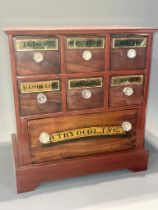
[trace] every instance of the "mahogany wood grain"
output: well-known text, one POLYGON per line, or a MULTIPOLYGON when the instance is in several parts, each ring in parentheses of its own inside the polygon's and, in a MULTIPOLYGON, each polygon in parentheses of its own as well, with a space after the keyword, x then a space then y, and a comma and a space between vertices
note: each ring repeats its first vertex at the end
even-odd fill
POLYGON ((69 73, 85 73, 90 72, 88 73, 95 72, 100 72, 104 71, 105 65, 105 57, 104 55, 105 49, 72 49, 74 50, 67 49, 66 51, 65 49, 65 54, 66 72, 69 73), (89 60, 84 60, 82 56, 83 52, 89 50, 92 54, 92 58, 89 60))
POLYGON ((69 90, 67 90, 67 109, 68 111, 77 110, 90 109, 99 108, 103 108, 104 106, 104 88, 102 87, 100 88, 92 88, 88 89, 91 91, 91 97, 88 99, 83 98, 82 93, 83 89, 69 90))
POLYGON ((32 156, 32 163, 38 163, 48 161, 59 160, 76 157, 112 152, 134 148, 136 141, 136 136, 137 114, 136 110, 129 110, 131 111, 114 112, 103 114, 104 113, 82 115, 74 116, 63 117, 34 120, 29 121, 28 123, 30 138, 30 143, 31 147, 30 149, 32 156), (46 132, 50 135, 62 131, 66 131, 75 129, 93 127, 98 126, 102 127, 103 126, 110 126, 115 125, 120 127, 123 121, 129 121, 132 125, 132 131, 128 132, 125 136, 113 136, 107 137, 109 136, 104 137, 80 138, 76 140, 69 141, 67 142, 55 143, 49 146, 42 146, 39 141, 39 137, 42 132, 46 132))
POLYGON ((128 105, 141 104, 143 103, 144 89, 143 85, 130 85, 126 86, 112 87, 109 88, 109 106, 123 106, 128 105), (133 94, 130 96, 126 96, 123 91, 124 87, 125 88, 128 87, 129 87, 133 89, 133 94))
MULTIPOLYGON (((130 49, 111 49, 110 56, 110 70, 123 70, 140 69, 145 69, 146 67, 146 63, 147 49, 145 48, 135 48, 135 49, 137 53, 136 57, 133 59, 129 59, 127 56, 127 51, 130 49)), ((133 47, 132 49, 134 49, 133 47)))

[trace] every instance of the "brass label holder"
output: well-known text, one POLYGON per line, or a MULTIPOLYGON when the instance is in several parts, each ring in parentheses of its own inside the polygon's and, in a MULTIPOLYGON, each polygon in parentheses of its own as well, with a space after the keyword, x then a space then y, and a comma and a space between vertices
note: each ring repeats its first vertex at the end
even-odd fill
POLYGON ((16 51, 35 51, 40 50, 38 51, 53 50, 58 50, 58 38, 36 38, 24 39, 20 39, 16 38, 15 43, 16 51))
POLYGON ((60 90, 60 81, 58 80, 51 80, 49 81, 45 81, 29 82, 21 82, 20 85, 20 90, 21 94, 35 93, 42 92, 55 91, 60 90))
POLYGON ((71 89, 80 89, 87 88, 102 87, 103 85, 103 79, 100 77, 96 78, 90 78, 74 79, 69 79, 68 82, 68 88, 71 89))
POLYGON ((141 85, 143 84, 144 76, 142 75, 132 75, 128 76, 120 76, 112 77, 111 80, 111 85, 112 87, 117 86, 133 85, 141 85))
POLYGON ((66 39, 67 50, 68 49, 85 49, 90 48, 97 49, 104 48, 105 46, 105 38, 86 38, 74 37, 70 37, 66 39))
POLYGON ((140 37, 136 38, 132 37, 133 38, 129 38, 125 37, 127 38, 113 38, 112 41, 112 48, 145 48, 147 47, 147 43, 148 39, 147 37, 139 38, 140 37))

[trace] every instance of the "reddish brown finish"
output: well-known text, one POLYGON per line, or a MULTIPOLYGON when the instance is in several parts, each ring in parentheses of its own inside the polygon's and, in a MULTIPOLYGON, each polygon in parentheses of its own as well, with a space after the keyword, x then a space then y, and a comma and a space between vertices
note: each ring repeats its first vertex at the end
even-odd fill
MULTIPOLYGON (((60 43, 58 38, 59 48, 58 50, 46 50, 42 51, 38 50, 32 51, 16 51, 15 54, 16 55, 17 75, 30 75, 49 74, 60 74, 60 43), (35 62, 33 58, 34 53, 38 53, 37 52, 42 54, 43 56, 43 61, 39 62, 35 62)), ((26 38, 27 40, 27 36, 26 37, 22 36, 22 38, 19 38, 18 36, 18 40, 26 38)), ((49 38, 47 37, 42 36, 40 37, 36 37, 39 38, 49 38)), ((14 46, 15 44, 16 37, 14 40, 14 46)), ((31 39, 31 37, 28 38, 29 39, 31 39)), ((53 38, 55 37, 50 37, 53 38)))
POLYGON ((137 115, 136 110, 125 111, 104 113, 92 114, 64 117, 50 118, 37 120, 33 120, 29 121, 29 126, 30 142, 32 159, 33 163, 38 163, 47 161, 62 160, 70 158, 91 155, 113 152, 123 150, 127 150, 135 147, 136 137, 137 115), (67 131, 67 130, 98 126, 102 127, 103 126, 110 126, 114 125, 116 126, 120 126, 125 121, 129 121, 133 127, 132 131, 128 132, 123 136, 115 136, 107 137, 101 136, 103 137, 84 138, 76 139, 72 141, 67 142, 55 143, 51 145, 44 146, 43 147, 39 141, 39 137, 42 132, 46 132, 50 135, 62 131, 67 131))
POLYGON ((135 150, 135 149, 121 153, 119 152, 113 154, 105 155, 99 155, 76 158, 69 160, 65 160, 61 162, 39 164, 24 166, 19 166, 19 156, 16 143, 16 136, 12 134, 12 139, 14 155, 15 164, 16 168, 17 190, 18 193, 27 192, 33 190, 41 183, 47 181, 54 180, 58 180, 71 177, 87 175, 87 174, 101 172, 117 170, 124 169, 128 169, 134 171, 142 171, 147 169, 148 155, 148 151, 144 149, 135 150))
POLYGON ((66 71, 68 73, 85 73, 90 72, 88 73, 95 72, 100 72, 104 71, 105 61, 105 57, 104 55, 105 49, 95 49, 97 50, 91 49, 80 49, 72 50, 68 49, 65 51, 65 55, 66 71), (89 50, 92 54, 92 59, 88 60, 84 60, 82 56, 83 52, 89 50))
POLYGON ((109 96, 109 106, 121 106, 137 104, 141 104, 143 101, 143 97, 144 93, 143 92, 144 88, 143 85, 130 85, 126 86, 112 87, 110 87, 109 96), (124 87, 125 88, 127 87, 131 87, 133 89, 134 93, 130 96, 126 96, 123 91, 124 87))
POLYGON ((14 140, 14 149, 16 168, 17 188, 18 192, 23 192, 32 190, 39 184, 44 181, 65 178, 75 176, 84 175, 95 172, 127 168, 133 171, 144 170, 147 168, 148 153, 144 148, 144 131, 149 75, 150 59, 151 55, 152 33, 157 30, 152 28, 132 27, 96 27, 98 28, 89 27, 87 28, 43 28, 31 29, 23 28, 7 29, 6 32, 9 36, 9 41, 12 69, 12 75, 17 123, 17 141, 14 140), (90 138, 52 146, 46 150, 39 145, 38 136, 40 131, 44 129, 52 131, 57 131, 69 128, 77 127, 77 122, 84 126, 87 122, 89 127, 96 122, 100 123, 98 116, 104 116, 104 120, 111 122, 121 122, 123 120, 131 121, 134 125, 130 135, 126 138, 90 138), (49 56, 46 51, 41 53, 46 53, 46 58, 50 62, 42 66, 42 62, 39 66, 32 63, 32 52, 24 58, 24 54, 15 53, 14 44, 14 37, 19 36, 59 36, 59 52, 52 51, 58 55, 49 56), (57 96, 50 92, 50 98, 49 102, 55 106, 45 105, 43 110, 35 103, 36 94, 32 94, 24 97, 19 94, 18 85, 18 81, 33 81, 54 79, 55 78, 61 79, 61 91, 57 96), (71 50, 65 49, 65 40, 67 36, 99 36, 106 37, 106 45, 105 49, 94 50, 94 57, 89 61, 85 63, 78 56, 82 50, 71 50), (110 36, 115 33, 120 34, 126 33, 141 34, 148 34, 148 48, 137 48, 137 57, 129 62, 126 56, 127 49, 111 49, 111 41, 110 36), (138 87, 134 87, 136 95, 126 99, 121 94, 121 88, 110 87, 110 77, 118 75, 137 75, 144 75, 145 80, 143 85, 138 87), (86 78, 103 77, 103 88, 92 88, 92 98, 84 102, 81 98, 81 90, 68 90, 67 85, 67 79, 72 78, 86 78), (93 116, 97 116, 95 120, 87 120, 88 116, 93 116), (67 52, 68 50, 72 57, 67 60, 67 52), (79 120, 80 116, 84 118, 83 122, 79 120), (20 111, 22 106, 23 111, 24 117, 20 111), (60 65, 56 66, 55 61, 60 65), (51 126, 51 119, 54 123, 51 126), (20 58, 20 63, 16 62, 20 58), (54 66, 49 69, 49 65, 54 66), (111 113, 113 115, 108 120, 111 113), (74 170, 77 165, 78 170, 74 170), (52 56, 56 59, 51 60, 52 56), (122 116, 121 113, 127 113, 122 116), (76 60, 72 59, 73 55, 76 60), (28 128, 28 120, 29 122, 29 131, 28 128), (91 61, 95 58, 95 62, 91 61), (64 123, 63 119, 67 119, 64 123), (116 117, 119 115, 123 117, 116 117), (33 100, 33 104, 30 100, 33 100))
POLYGON ((75 110, 81 110, 86 109, 103 108, 104 106, 104 87, 100 88, 92 88, 88 90, 90 90, 92 95, 91 98, 87 99, 84 99, 82 95, 82 93, 83 89, 69 90, 67 90, 67 109, 68 111, 75 110))
MULTIPOLYGON (((110 58, 110 70, 124 70, 141 69, 145 69, 146 67, 146 50, 147 52, 146 48, 135 48, 137 54, 136 58, 132 59, 129 59, 127 56, 127 51, 130 49, 111 49, 110 58)), ((133 47, 132 49, 134 49, 133 47)))

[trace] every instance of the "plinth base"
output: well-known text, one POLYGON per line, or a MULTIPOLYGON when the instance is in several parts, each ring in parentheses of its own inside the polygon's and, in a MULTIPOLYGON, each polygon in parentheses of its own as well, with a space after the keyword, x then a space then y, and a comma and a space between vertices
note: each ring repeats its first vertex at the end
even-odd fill
POLYGON ((108 171, 124 169, 128 169, 134 172, 138 171, 142 171, 147 169, 148 155, 148 151, 144 149, 134 150, 112 154, 101 155, 84 157, 80 158, 76 158, 53 163, 52 162, 39 164, 35 164, 24 166, 19 166, 19 153, 17 148, 16 139, 16 135, 13 133, 12 138, 13 147, 15 166, 16 174, 17 192, 19 193, 31 191, 35 189, 40 183, 47 181, 53 180, 57 180, 71 177, 87 175, 92 173, 108 171))

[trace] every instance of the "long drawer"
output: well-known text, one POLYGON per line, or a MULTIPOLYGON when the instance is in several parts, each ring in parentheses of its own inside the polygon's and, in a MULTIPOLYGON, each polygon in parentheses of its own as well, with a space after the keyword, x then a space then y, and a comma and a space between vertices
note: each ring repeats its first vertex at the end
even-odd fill
POLYGON ((51 118, 32 120, 28 121, 28 126, 30 150, 31 155, 33 163, 38 163, 48 161, 56 161, 61 160, 90 155, 93 155, 109 153, 125 150, 131 149, 135 147, 136 138, 137 120, 137 110, 125 110, 127 111, 122 111, 103 113, 88 114, 84 115, 70 116, 51 118))

